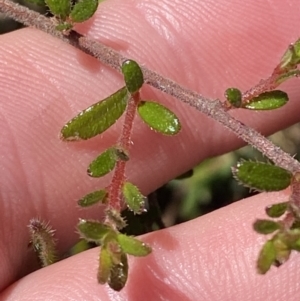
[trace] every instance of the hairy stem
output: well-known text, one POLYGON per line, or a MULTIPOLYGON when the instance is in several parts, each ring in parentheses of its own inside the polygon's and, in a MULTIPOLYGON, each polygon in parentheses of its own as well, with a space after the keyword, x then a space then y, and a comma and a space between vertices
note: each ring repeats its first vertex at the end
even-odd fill
MULTIPOLYGON (((109 189, 109 207, 114 209, 119 212, 120 212, 123 206, 122 202, 121 204, 122 198, 122 186, 125 180, 125 175, 126 161, 119 159, 117 162, 109 189)), ((125 118, 118 146, 122 149, 127 153, 129 152, 129 148, 131 143, 131 135, 133 126, 134 118, 136 114, 137 106, 139 102, 139 91, 131 96, 125 113, 125 118)))
POLYGON ((291 195, 289 201, 294 214, 299 221, 300 217, 300 172, 297 172, 293 177, 291 185, 291 195))
MULTIPOLYGON (((254 130, 245 125, 234 118, 227 113, 225 108, 219 100, 213 100, 206 98, 200 94, 187 89, 173 81, 165 78, 154 72, 146 68, 142 68, 146 83, 172 96, 193 107, 222 124, 236 134, 240 138, 260 151, 277 165, 294 173, 300 170, 300 163, 276 146, 269 140, 254 130)), ((34 27, 50 34, 79 49, 88 54, 92 55, 103 63, 108 65, 114 69, 120 71, 120 63, 126 59, 117 52, 110 48, 100 43, 83 36, 72 30, 68 37, 61 32, 56 30, 52 20, 40 14, 17 4, 9 0, 0 0, 0 12, 27 26, 34 27)))
POLYGON ((264 80, 262 80, 254 87, 244 92, 242 96, 242 103, 246 103, 250 101, 252 98, 256 97, 267 90, 272 90, 276 87, 275 80, 277 77, 277 75, 272 75, 272 76, 264 80))
POLYGON ((40 262, 43 267, 53 264, 57 260, 56 247, 56 243, 54 237, 54 232, 48 224, 35 218, 30 220, 30 222, 28 226, 31 238, 31 244, 34 250, 38 255, 40 262))

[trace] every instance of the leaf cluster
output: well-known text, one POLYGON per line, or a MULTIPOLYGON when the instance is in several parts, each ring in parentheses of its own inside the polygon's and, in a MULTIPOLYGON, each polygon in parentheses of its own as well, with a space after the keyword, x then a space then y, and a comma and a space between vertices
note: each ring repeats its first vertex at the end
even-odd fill
POLYGON ((279 267, 288 260, 292 251, 300 251, 300 219, 298 202, 299 196, 299 185, 300 183, 298 174, 293 175, 291 172, 269 163, 245 161, 240 161, 233 170, 234 177, 243 185, 259 191, 278 191, 291 186, 291 195, 288 201, 271 205, 265 208, 265 212, 271 219, 257 219, 253 225, 254 230, 260 234, 266 235, 273 234, 272 238, 268 240, 263 246, 260 252, 257 263, 257 268, 259 273, 264 274, 273 266, 279 267), (283 217, 280 221, 277 219, 283 217))
POLYGON ((101 246, 99 261, 98 278, 99 283, 103 284, 108 283, 110 287, 119 292, 124 286, 127 280, 128 272, 128 264, 127 255, 140 256, 147 256, 151 251, 151 247, 133 237, 122 234, 105 224, 96 221, 80 220, 78 226, 78 230, 81 237, 90 242, 93 242, 101 246))
POLYGON ((165 135, 175 135, 180 131, 181 127, 178 117, 166 107, 154 101, 141 99, 140 90, 144 83, 143 74, 138 64, 131 60, 125 60, 121 67, 124 78, 125 86, 121 88, 103 100, 94 104, 81 112, 64 126, 61 131, 61 139, 68 141, 74 141, 90 139, 102 133, 112 126, 121 116, 125 114, 124 124, 120 139, 116 144, 108 148, 88 165, 87 174, 91 177, 101 177, 113 171, 116 176, 109 186, 88 194, 78 201, 78 206, 87 207, 100 203, 106 205, 106 219, 102 222, 81 220, 78 225, 79 236, 90 243, 94 243, 101 246, 99 261, 98 279, 99 283, 108 283, 111 288, 118 291, 123 288, 127 280, 128 268, 127 255, 140 256, 146 256, 151 252, 151 248, 138 240, 119 232, 127 225, 121 213, 123 201, 134 214, 141 214, 146 211, 146 199, 135 185, 128 181, 124 175, 125 165, 130 158, 130 143, 133 120, 132 115, 138 114, 145 123, 152 129, 165 135), (116 178, 121 180, 114 180, 116 178))
POLYGON ((58 30, 62 30, 66 31, 72 29, 74 24, 83 22, 89 19, 93 16, 97 9, 99 2, 102 2, 104 0, 79 0, 75 1, 67 0, 26 0, 29 2, 34 3, 38 5, 46 5, 49 9, 49 10, 55 17, 58 23, 57 28, 58 30))
MULTIPOLYGON (((232 169, 234 177, 243 185, 252 189, 259 191, 279 191, 291 186, 291 193, 289 201, 272 205, 266 208, 266 214, 271 218, 279 218, 283 216, 282 220, 256 220, 253 226, 255 231, 261 234, 274 234, 272 238, 267 241, 261 249, 257 263, 259 273, 265 274, 270 268, 273 265, 278 267, 289 259, 290 254, 292 250, 300 251, 300 210, 299 206, 300 190, 299 171, 293 172, 274 165, 270 163, 246 161, 242 160, 232 169)), ((243 108, 259 110, 270 110, 278 108, 286 104, 288 100, 287 94, 279 90, 274 90, 266 91, 250 99, 244 101, 242 93, 237 88, 231 88, 226 90, 225 95, 231 106, 238 108, 243 108)), ((290 45, 269 80, 269 87, 274 88, 286 80, 292 77, 299 76, 298 64, 300 63, 300 40, 297 40, 294 44, 290 45)))
MULTIPOLYGON (((144 256, 151 252, 150 247, 132 237, 119 233, 126 224, 120 213, 121 204, 120 200, 124 201, 128 208, 137 215, 145 211, 145 198, 136 186, 128 181, 124 174, 126 162, 130 159, 128 143, 131 135, 123 132, 119 142, 102 153, 90 164, 87 170, 88 175, 92 177, 101 177, 114 170, 121 180, 116 185, 113 181, 110 186, 88 194, 77 203, 84 208, 100 202, 106 205, 106 218, 104 222, 81 220, 78 225, 78 231, 83 239, 101 246, 98 279, 100 283, 107 283, 114 289, 119 291, 125 285, 128 273, 127 255, 144 256)), ((254 224, 254 230, 261 234, 275 234, 265 244, 260 253, 257 266, 260 273, 266 273, 272 265, 279 266, 288 259, 292 250, 300 251, 300 210, 298 202, 300 195, 300 171, 292 172, 267 163, 241 161, 233 171, 235 177, 246 186, 261 191, 276 191, 291 186, 291 196, 287 202, 273 205, 266 209, 267 215, 271 218, 284 217, 280 220, 257 220, 254 224)), ((130 116, 132 106, 145 123, 152 129, 166 135, 175 135, 182 129, 179 120, 175 114, 167 108, 158 103, 151 100, 141 100, 139 91, 144 83, 143 74, 137 63, 131 60, 126 60, 122 65, 122 72, 124 76, 125 86, 102 101, 95 104, 83 111, 64 126, 61 132, 62 139, 70 141, 89 139, 104 132, 126 112, 126 117, 130 116)), ((284 92, 274 88, 291 77, 300 76, 297 67, 300 62, 300 40, 297 40, 286 52, 270 78, 261 89, 256 89, 244 94, 237 88, 230 88, 225 91, 226 100, 224 106, 228 109, 241 108, 255 110, 270 110, 280 108, 288 102, 288 95, 284 92)), ((74 23, 84 21, 90 18, 96 11, 99 1, 95 0, 80 0, 73 5, 70 0, 45 0, 45 2, 58 21, 57 29, 67 31, 72 28, 74 23)), ((45 227, 40 227, 40 232, 33 231, 33 244, 37 252, 48 248, 44 241, 51 243, 51 232, 45 227)), ((125 125, 131 128, 132 122, 125 119, 125 125)))

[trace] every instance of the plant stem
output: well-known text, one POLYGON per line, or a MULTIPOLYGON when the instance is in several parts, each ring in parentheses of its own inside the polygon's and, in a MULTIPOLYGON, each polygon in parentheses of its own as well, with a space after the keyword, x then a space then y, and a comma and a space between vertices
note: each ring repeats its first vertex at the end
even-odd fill
MULTIPOLYGON (((228 114, 222 104, 220 100, 213 100, 206 98, 202 95, 185 88, 173 81, 165 78, 154 72, 146 68, 142 68, 144 76, 145 82, 153 87, 162 91, 193 107, 222 124, 236 134, 240 138, 257 149, 277 165, 294 173, 300 170, 300 163, 276 146, 269 140, 254 130, 245 125, 228 114)), ((68 36, 56 30, 52 20, 38 13, 17 4, 9 0, 0 0, 0 12, 27 26, 34 27, 52 35, 77 48, 88 54, 92 55, 103 63, 120 72, 120 64, 126 59, 117 52, 110 48, 100 43, 83 36, 72 30, 68 36)))
POLYGON ((289 201, 290 204, 294 214, 297 218, 299 221, 300 217, 300 172, 297 172, 293 177, 291 185, 291 195, 289 201))
POLYGON ((48 224, 36 218, 30 219, 30 221, 28 226, 31 238, 31 244, 34 250, 38 255, 40 262, 43 267, 53 264, 54 262, 58 260, 56 250, 56 242, 54 236, 54 232, 48 224))
POLYGON ((256 86, 244 92, 242 96, 242 103, 248 103, 252 98, 256 97, 267 90, 272 90, 276 87, 275 80, 277 77, 277 75, 273 75, 268 78, 260 81, 256 86))
MULTIPOLYGON (((122 186, 125 180, 125 175, 126 161, 119 159, 116 164, 116 165, 110 186, 109 187, 109 203, 108 207, 115 209, 118 212, 120 212, 123 206, 122 201, 122 186)), ((126 109, 125 115, 125 119, 123 125, 122 131, 118 145, 122 149, 129 153, 129 149, 131 142, 131 135, 133 126, 134 118, 136 114, 137 106, 140 100, 139 91, 131 96, 126 109)))

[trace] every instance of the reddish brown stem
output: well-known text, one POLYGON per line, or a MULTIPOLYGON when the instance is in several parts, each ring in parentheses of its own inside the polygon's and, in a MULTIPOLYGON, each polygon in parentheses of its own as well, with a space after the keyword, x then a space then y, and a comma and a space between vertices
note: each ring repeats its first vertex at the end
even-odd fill
POLYGON ((124 161, 118 160, 115 167, 113 177, 111 183, 109 187, 109 203, 108 207, 114 209, 118 212, 120 212, 122 207, 121 204, 122 197, 121 194, 122 183, 124 182, 125 176, 125 166, 126 162, 124 161))
POLYGON ((258 96, 262 93, 268 91, 273 90, 277 85, 275 81, 277 79, 278 75, 274 75, 273 73, 273 75, 266 79, 262 80, 256 85, 250 89, 244 92, 242 96, 242 103, 247 103, 253 98, 258 96))
POLYGON ((266 79, 261 80, 259 83, 250 89, 243 93, 242 98, 242 103, 247 103, 253 98, 258 96, 262 93, 273 90, 274 89, 279 85, 277 81, 280 76, 288 72, 290 70, 286 69, 282 69, 277 66, 274 70, 271 76, 266 79))
MULTIPOLYGON (((120 212, 122 208, 122 186, 125 180, 125 175, 126 161, 119 159, 114 170, 112 181, 109 187, 109 208, 115 209, 116 211, 120 212)), ((123 125, 122 132, 117 146, 129 153, 129 150, 131 142, 131 136, 133 125, 138 103, 139 103, 140 96, 139 91, 131 96, 126 109, 125 115, 125 119, 123 125)))
POLYGON ((291 189, 290 204, 294 214, 299 221, 300 219, 300 172, 296 172, 298 173, 295 173, 292 179, 291 185, 291 189))
POLYGON ((285 216, 283 220, 282 219, 282 223, 283 225, 285 230, 289 230, 292 226, 295 221, 295 216, 293 212, 288 212, 285 216))

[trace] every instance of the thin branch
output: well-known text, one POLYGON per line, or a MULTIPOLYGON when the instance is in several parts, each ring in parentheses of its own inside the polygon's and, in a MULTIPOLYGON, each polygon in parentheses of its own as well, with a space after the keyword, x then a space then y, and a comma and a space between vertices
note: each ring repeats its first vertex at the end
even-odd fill
MULTIPOLYGON (((300 163, 276 146, 269 140, 254 130, 245 125, 228 114, 221 101, 208 99, 201 95, 185 88, 173 81, 165 78, 154 72, 146 68, 142 68, 144 74, 145 82, 153 87, 162 91, 193 107, 222 124, 236 134, 240 138, 257 149, 277 165, 294 173, 300 170, 300 163)), ((9 0, 0 0, 0 12, 11 18, 28 26, 36 28, 52 35, 94 57, 115 70, 120 71, 120 63, 127 59, 114 50, 100 43, 83 36, 73 31, 67 36, 55 29, 55 24, 48 18, 23 6, 21 6, 9 0)))
MULTIPOLYGON (((116 165, 112 179, 109 189, 109 206, 119 212, 120 212, 123 204, 121 203, 122 197, 122 186, 125 180, 125 171, 127 160, 122 160, 124 159, 119 158, 116 165)), ((135 113, 137 109, 138 104, 140 100, 139 91, 135 95, 131 95, 126 109, 124 121, 120 139, 118 145, 124 151, 129 154, 129 149, 131 145, 131 137, 134 120, 136 114, 135 113)))

